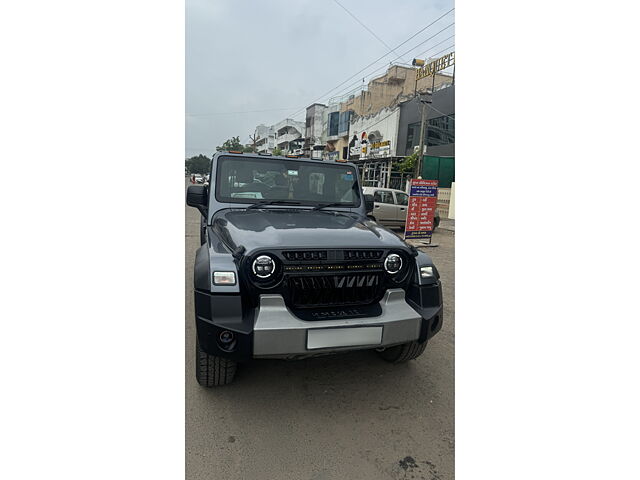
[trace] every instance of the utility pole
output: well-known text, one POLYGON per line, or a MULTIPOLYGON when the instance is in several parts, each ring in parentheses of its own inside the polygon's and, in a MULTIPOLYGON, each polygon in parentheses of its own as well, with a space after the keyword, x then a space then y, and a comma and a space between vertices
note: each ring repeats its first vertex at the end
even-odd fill
MULTIPOLYGON (((416 165, 416 169, 415 178, 421 178, 421 169, 423 157, 425 154, 424 150, 425 146, 425 139, 427 136, 427 104, 432 102, 432 98, 435 88, 435 82, 436 72, 434 71, 432 75, 432 85, 431 92, 426 93, 427 97, 423 99, 423 94, 419 94, 419 100, 422 104, 421 120, 420 139, 419 153, 416 165)), ((414 64, 417 62, 414 58, 414 64)), ((417 85, 417 79, 416 81, 416 87, 417 85)))
POLYGON ((421 178, 421 170, 423 155, 424 157, 425 138, 427 134, 427 104, 431 102, 431 94, 425 95, 427 94, 420 94, 418 98, 421 104, 422 111, 421 112, 421 122, 420 133, 419 152, 418 157, 416 162, 415 173, 414 178, 421 178))

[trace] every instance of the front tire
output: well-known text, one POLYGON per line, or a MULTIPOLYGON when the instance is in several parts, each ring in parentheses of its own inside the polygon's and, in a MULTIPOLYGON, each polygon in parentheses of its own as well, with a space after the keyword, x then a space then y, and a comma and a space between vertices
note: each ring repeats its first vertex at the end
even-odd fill
POLYGON ((388 348, 378 352, 379 356, 386 361, 392 363, 403 363, 416 358, 420 356, 426 350, 427 341, 421 343, 416 341, 388 348))
POLYGON ((208 354, 201 350, 198 339, 196 337, 196 379, 201 386, 209 388, 216 386, 220 386, 229 384, 233 381, 237 368, 237 364, 235 361, 225 358, 208 354))

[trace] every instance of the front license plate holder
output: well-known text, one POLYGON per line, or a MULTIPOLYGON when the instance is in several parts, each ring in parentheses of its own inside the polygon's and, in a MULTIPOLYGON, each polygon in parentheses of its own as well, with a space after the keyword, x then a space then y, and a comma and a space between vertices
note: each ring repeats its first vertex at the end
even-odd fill
POLYGON ((328 348, 373 345, 380 345, 382 341, 383 326, 373 326, 371 327, 356 327, 334 328, 308 329, 307 334, 307 349, 310 350, 328 348))

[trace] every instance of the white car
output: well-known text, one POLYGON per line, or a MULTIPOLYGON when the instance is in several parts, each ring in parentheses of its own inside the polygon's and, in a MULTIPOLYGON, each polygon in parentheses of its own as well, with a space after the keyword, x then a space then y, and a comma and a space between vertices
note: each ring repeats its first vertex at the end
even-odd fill
MULTIPOLYGON (((390 227, 404 228, 406 220, 409 195, 403 191, 394 189, 373 187, 364 187, 362 192, 366 195, 373 195, 374 199, 374 208, 370 216, 374 218, 377 223, 390 227)), ((436 212, 434 220, 434 230, 439 224, 440 218, 438 213, 436 212)))

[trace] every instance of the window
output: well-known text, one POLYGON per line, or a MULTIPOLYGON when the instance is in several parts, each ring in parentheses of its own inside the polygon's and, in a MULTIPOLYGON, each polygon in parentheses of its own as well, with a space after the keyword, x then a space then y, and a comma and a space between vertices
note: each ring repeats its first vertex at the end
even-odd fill
POLYGON ((396 196, 397 204, 400 205, 408 205, 408 195, 403 193, 396 192, 395 194, 396 196))
POLYGON ((343 134, 347 134, 349 129, 349 123, 350 119, 351 111, 347 111, 343 112, 340 112, 339 117, 339 121, 338 134, 342 135, 343 134))
POLYGON ((420 122, 419 122, 408 125, 407 139, 406 146, 406 154, 413 154, 413 148, 419 145, 420 126, 420 122))
MULTIPOLYGON (((455 115, 446 115, 435 118, 429 119, 426 128, 426 146, 432 146, 443 145, 455 143, 455 115)), ((412 154, 415 147, 419 146, 420 138, 420 122, 408 124, 406 148, 406 154, 412 154)))
POLYGON ((455 143, 455 122, 454 115, 444 116, 431 119, 428 120, 427 143, 428 146, 446 145, 447 144, 455 143))
POLYGON ((395 202, 394 201, 392 192, 384 191, 375 191, 374 196, 374 202, 389 204, 394 204, 395 202))
POLYGON ((360 207, 360 198, 355 169, 348 166, 318 162, 308 162, 288 160, 268 159, 252 160, 245 158, 223 157, 218 160, 215 191, 217 200, 221 202, 238 203, 254 203, 260 200, 290 200, 305 205, 340 202, 349 207, 360 207))
POLYGON ((329 114, 328 136, 336 136, 338 135, 339 125, 339 116, 340 112, 333 112, 329 114))

